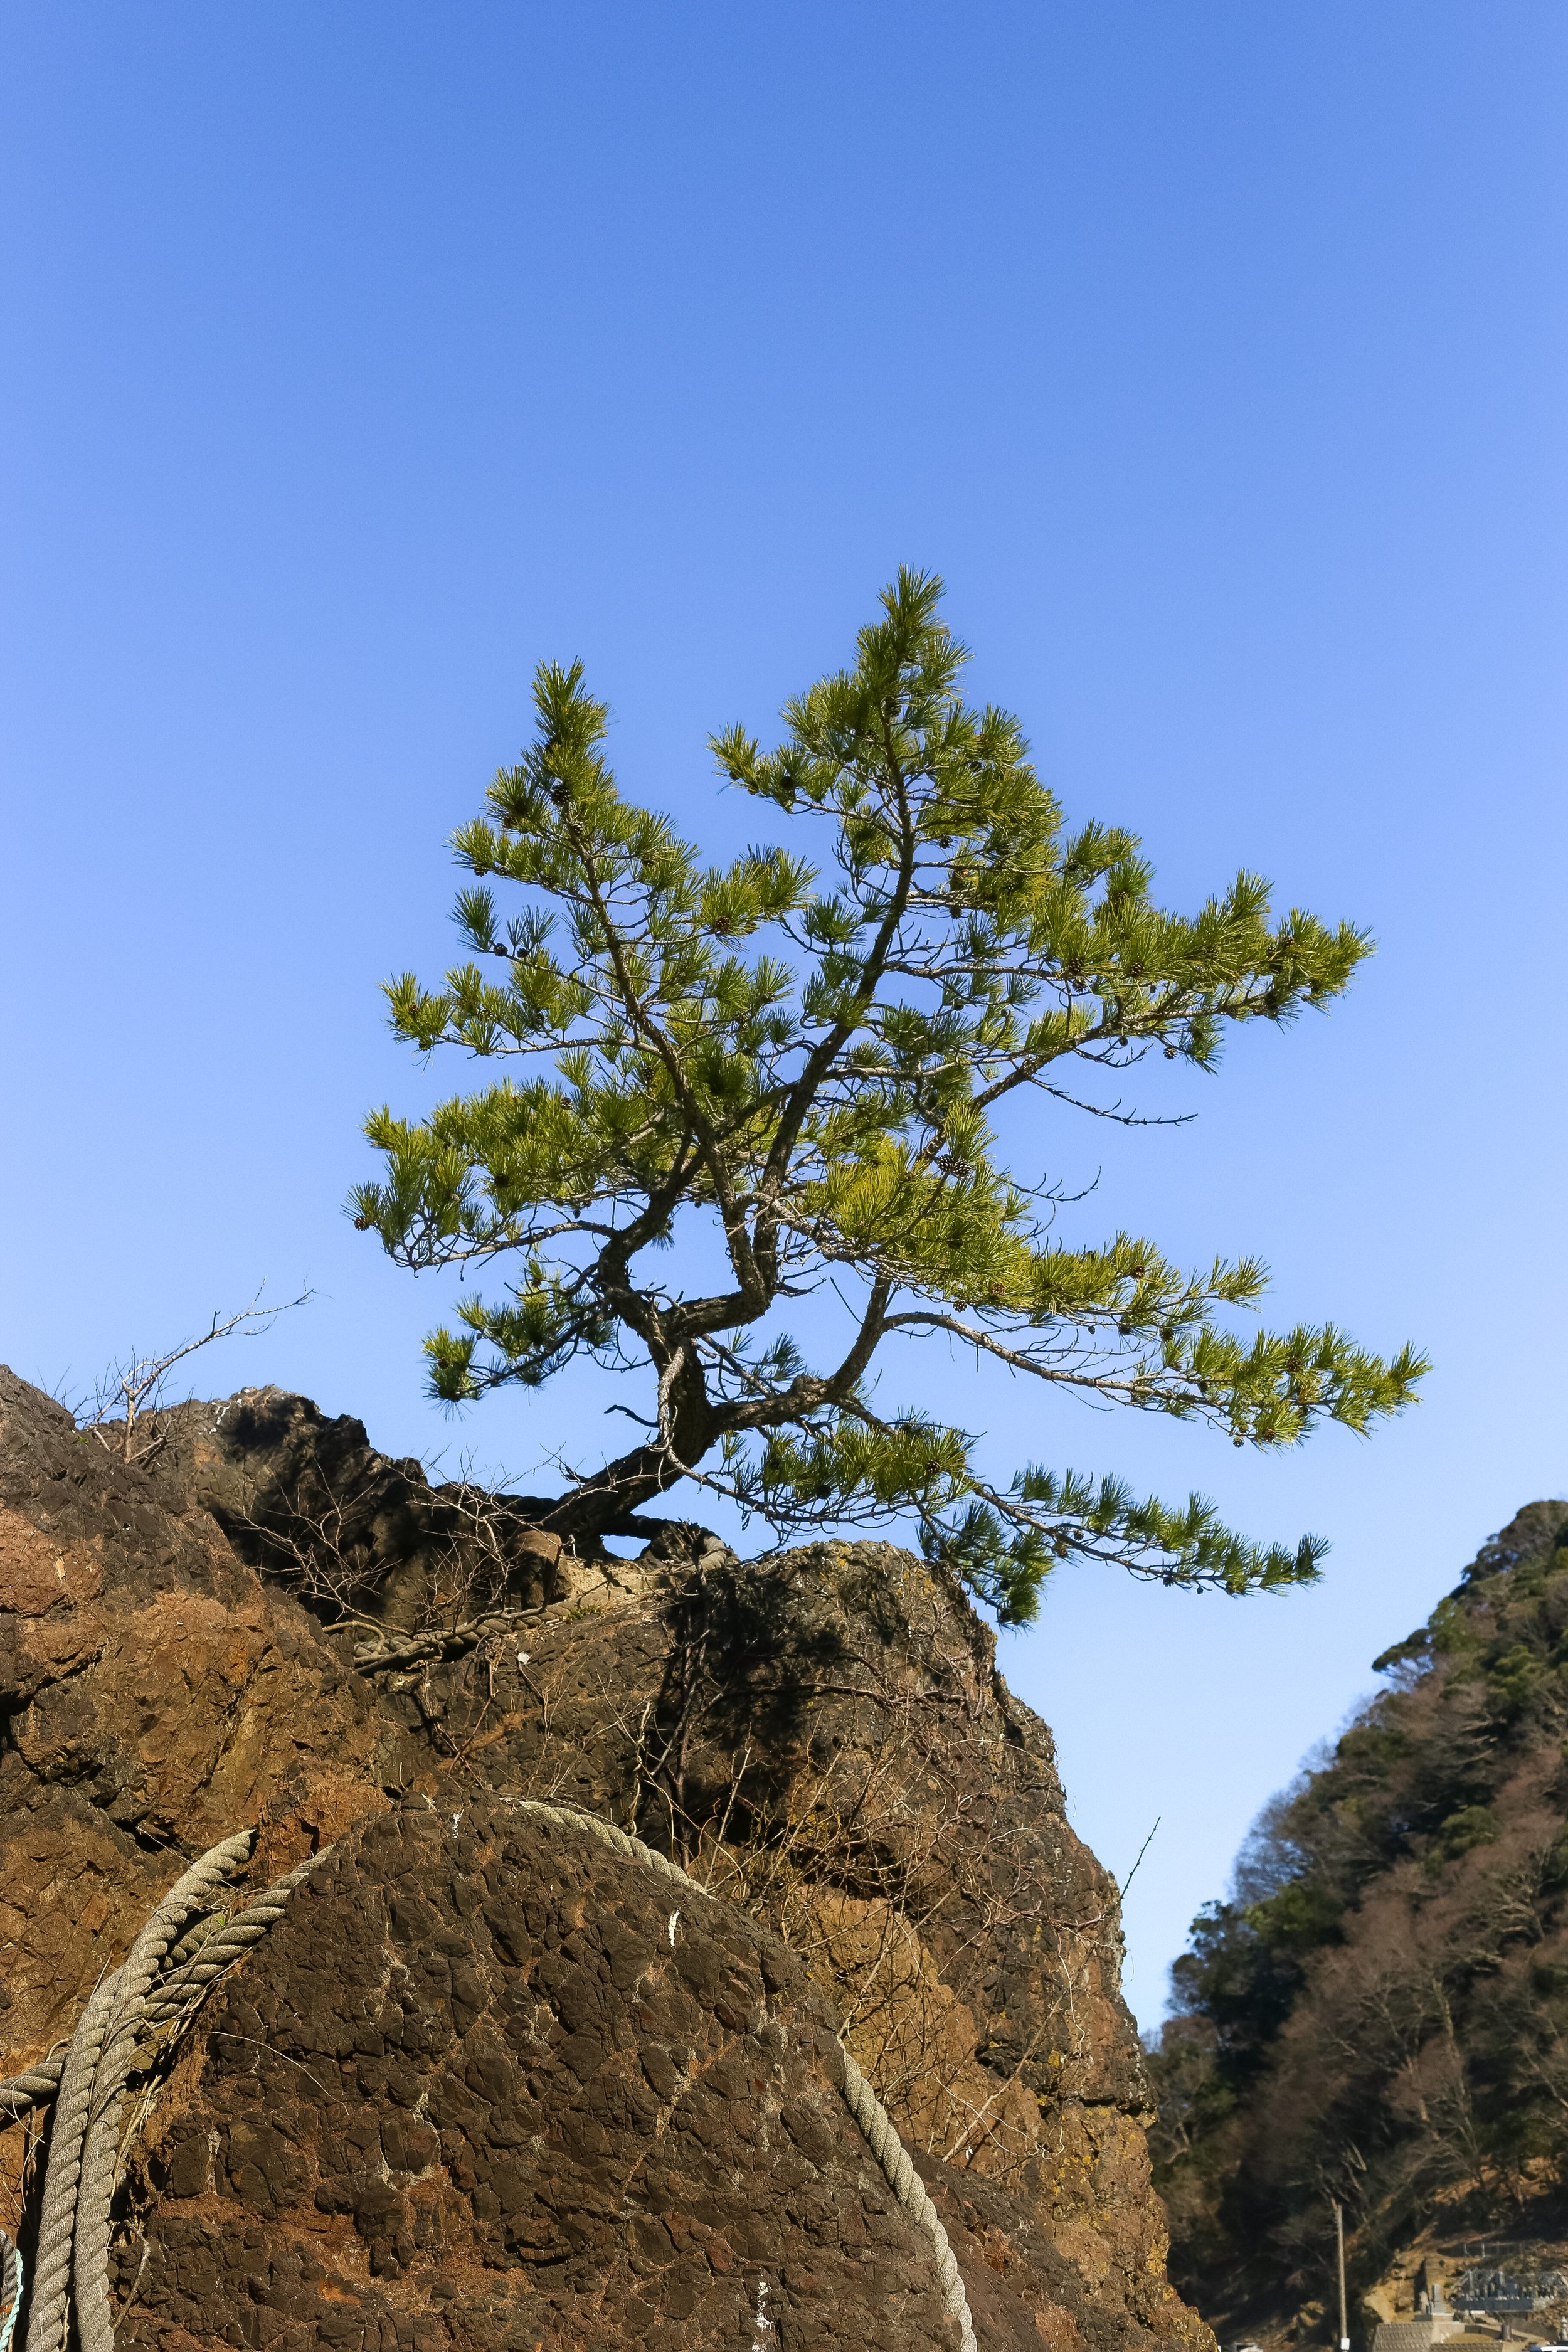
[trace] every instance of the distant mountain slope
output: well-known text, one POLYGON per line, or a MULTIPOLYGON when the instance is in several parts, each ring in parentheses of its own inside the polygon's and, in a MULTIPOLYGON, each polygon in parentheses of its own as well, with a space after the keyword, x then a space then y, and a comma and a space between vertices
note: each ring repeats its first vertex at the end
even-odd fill
POLYGON ((1479 1557, 1420 1632, 1374 1663, 1392 1685, 1363 1708, 1321 1764, 1268 1806, 1241 1853, 1231 1901, 1206 1906, 1173 1973, 1176 2010, 1151 2062, 1159 2104, 1155 2174, 1171 2212, 1173 2280, 1221 2333, 1321 2334, 1332 2281, 1332 2197, 1344 2199, 1355 2335, 1410 2306, 1409 2278, 1423 2253, 1451 2273, 1469 2236, 1500 2235, 1528 2254, 1568 2242, 1568 1502, 1530 1504, 1479 1557))

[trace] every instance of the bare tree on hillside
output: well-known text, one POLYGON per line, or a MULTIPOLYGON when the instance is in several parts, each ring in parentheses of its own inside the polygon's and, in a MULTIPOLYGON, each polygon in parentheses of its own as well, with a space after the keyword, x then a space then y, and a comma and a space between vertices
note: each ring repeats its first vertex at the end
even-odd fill
POLYGON ((89 1403, 74 1410, 79 1426, 119 1460, 132 1466, 146 1466, 163 1447, 167 1433, 155 1426, 148 1428, 166 1404, 165 1387, 178 1364, 199 1350, 228 1336, 258 1337, 281 1314, 310 1300, 314 1294, 307 1287, 292 1299, 272 1307, 262 1307, 259 1289, 247 1307, 226 1315, 216 1309, 208 1327, 158 1355, 133 1355, 115 1360, 95 1381, 89 1403))

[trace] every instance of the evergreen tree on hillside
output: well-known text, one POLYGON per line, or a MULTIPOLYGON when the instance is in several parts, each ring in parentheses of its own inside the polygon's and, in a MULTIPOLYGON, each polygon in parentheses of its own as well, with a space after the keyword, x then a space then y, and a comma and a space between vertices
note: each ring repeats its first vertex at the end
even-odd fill
POLYGON ((1310 2332, 1306 2308, 1323 2297, 1332 2254, 1331 2197, 1343 2203, 1352 2288, 1371 2288, 1433 2230, 1446 2244, 1491 2236, 1568 2248, 1568 1503, 1531 1504, 1479 1556, 1422 1629, 1373 1662, 1390 1680, 1298 1782, 1268 1805, 1243 1851, 1229 1899, 1206 1906, 1172 1973, 1173 2011, 1149 2062, 1160 2117, 1151 2137, 1156 2179, 1171 2218, 1173 2276, 1223 2331, 1310 2332))
POLYGON ((471 956, 433 991, 406 974, 388 985, 394 1030, 426 1055, 444 1045, 523 1067, 413 1122, 383 1108, 365 1126, 386 1167, 353 1196, 358 1222, 409 1268, 511 1262, 501 1296, 471 1296, 426 1342, 435 1393, 456 1403, 504 1382, 541 1383, 578 1357, 642 1377, 639 1440, 615 1459, 581 1467, 545 1525, 579 1538, 628 1529, 640 1508, 685 1479, 724 1494, 781 1532, 914 1517, 925 1544, 1010 1621, 1028 1618, 1049 1563, 1072 1552, 1236 1593, 1311 1579, 1321 1547, 1259 1548, 1226 1530, 1206 1503, 1135 1500, 1118 1481, 1033 1464, 998 1482, 968 1429, 880 1401, 872 1360, 900 1338, 932 1339, 1057 1391, 1206 1423, 1264 1449, 1289 1445, 1325 1418, 1359 1431, 1408 1402, 1424 1365, 1408 1349, 1384 1363, 1329 1326, 1238 1338, 1228 1317, 1258 1300, 1265 1270, 1251 1257, 1189 1272, 1131 1234, 1080 1249, 1051 1238, 1053 1197, 1005 1163, 994 1122, 1012 1097, 1081 1111, 1074 1073, 1122 1072, 1152 1049, 1210 1068, 1226 1024, 1287 1018, 1339 994, 1369 949, 1364 934, 1297 911, 1272 924, 1266 885, 1245 872, 1190 918, 1160 909, 1133 836, 1093 823, 1069 833, 1012 716, 961 699, 964 650, 938 618, 940 582, 903 572, 858 640, 856 664, 787 705, 784 744, 769 753, 737 728, 712 741, 721 775, 825 848, 826 883, 802 855, 771 845, 709 867, 662 816, 626 801, 604 757, 606 715, 575 666, 537 672, 535 740, 454 843, 473 877, 456 909, 471 956), (789 1313, 808 1294, 843 1318, 838 1340, 809 1359, 789 1313), (721 1244, 722 1278, 705 1284, 701 1228, 721 1244))

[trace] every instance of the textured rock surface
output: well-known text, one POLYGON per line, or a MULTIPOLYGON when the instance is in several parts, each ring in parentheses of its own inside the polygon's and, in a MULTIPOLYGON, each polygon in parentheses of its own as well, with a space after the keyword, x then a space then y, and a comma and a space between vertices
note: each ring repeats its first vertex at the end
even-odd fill
MULTIPOLYGON (((216 2000, 142 2119, 121 2231, 125 2337, 175 2352, 195 2342, 443 2346, 946 2344, 951 2338, 918 2236, 898 2212, 833 2086, 838 2023, 919 2159, 963 2263, 981 2346, 1208 2340, 1163 2281, 1163 2219, 1149 2188, 1137 2042, 1119 1995, 1115 1891, 1067 1826, 1047 1732, 995 1676, 989 1637, 959 1595, 917 1559, 882 1546, 825 1546, 742 1564, 691 1528, 664 1528, 637 1561, 559 1557, 528 1530, 526 1499, 500 1504, 374 1454, 359 1426, 268 1391, 170 1415, 157 1457, 128 1469, 27 1385, 0 1373, 0 1860, 4 2066, 21 2066, 68 2030, 88 1991, 186 1857, 247 1821, 262 1823, 257 1878, 342 1839, 319 1884, 216 2000), (635 1825, 710 1888, 670 1943, 668 1886, 582 1839, 521 1824, 507 1799, 551 1798, 635 1825), (450 1628, 479 1614, 492 1629, 478 1643, 450 1628)), ((17 2193, 23 2136, 10 2133, 4 2178, 17 2193)))
MULTIPOLYGON (((231 2301, 242 2342, 411 2341, 668 2347, 749 2342, 760 2313, 789 2345, 853 2341, 878 2349, 957 2341, 936 2289, 929 2242, 899 2210, 837 2091, 832 2015, 799 1961, 727 1904, 672 1891, 643 1866, 487 1799, 455 1814, 405 1806, 353 1834, 233 1988, 162 2096, 132 2182, 127 2269, 139 2266, 142 2229, 153 2250, 143 2292, 121 2339, 149 2346, 210 2330, 215 2288, 231 2301)), ((1017 2263, 1026 2302, 999 2280, 992 2302, 1011 2322, 1000 2340, 1029 2341, 1039 2283, 1017 2263)))

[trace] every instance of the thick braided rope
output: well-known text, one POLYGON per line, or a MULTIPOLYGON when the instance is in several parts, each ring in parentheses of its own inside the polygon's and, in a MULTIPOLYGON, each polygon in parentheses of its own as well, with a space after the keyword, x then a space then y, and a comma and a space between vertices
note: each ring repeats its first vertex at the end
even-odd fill
MULTIPOLYGON (((143 2014, 148 2031, 154 2032, 209 1989, 213 1981, 257 1942, 275 1921, 297 1885, 331 1851, 329 1846, 258 1895, 234 1920, 203 1938, 194 1937, 195 1956, 153 1989, 143 2014)), ((37 2066, 0 2080, 0 2126, 19 2120, 33 2107, 47 2105, 56 2097, 66 2060, 62 2053, 46 2058, 37 2066)), ((193 1938, 194 1931, 174 1948, 175 1954, 193 1938)))
POLYGON ((152 1989, 143 2010, 143 2034, 157 2032, 175 2019, 182 2021, 222 1975, 260 1940, 281 1916, 294 1892, 332 1851, 328 1845, 261 1892, 232 1919, 216 1928, 184 1962, 152 1989))
MULTIPOLYGON (((194 1915, 200 1912, 218 1887, 248 1860, 256 1837, 248 1829, 220 1843, 199 1858, 181 1876, 151 1914, 123 1965, 101 2063, 111 2063, 121 2047, 134 2044, 148 1995, 172 1948, 181 1940, 194 1915)), ((95 2105, 100 2105, 107 2094, 100 2083, 95 2095, 95 2105)))
POLYGON ((120 1974, 118 1970, 101 1981, 79 2021, 67 2053, 51 2126, 42 2211, 35 2256, 35 2276, 25 2342, 26 2352, 60 2352, 66 2337, 78 2187, 95 2073, 108 2028, 120 1974))
POLYGON ((625 1858, 635 1859, 677 1885, 700 1895, 708 1892, 668 1857, 646 1845, 642 1841, 602 1817, 537 1800, 515 1800, 515 1809, 572 1826, 588 1833, 625 1858))
POLYGON ((73 2300, 81 2352, 112 2352, 113 2335, 109 2299, 108 2258, 121 2112, 128 2081, 143 2032, 147 2001, 155 1977, 195 1912, 204 1906, 216 1887, 249 1859, 255 1834, 247 1831, 222 1842, 192 1865, 154 1909, 123 1965, 93 2080, 90 2112, 77 2195, 73 2258, 73 2300))
MULTIPOLYGON (((209 1899, 215 1888, 247 1858, 255 1837, 248 1831, 215 1847, 186 1872, 154 1910, 123 1966, 101 1986, 84 2013, 64 2058, 0 2084, 0 2118, 14 2119, 31 2105, 55 2100, 26 2352, 63 2352, 68 2305, 74 2301, 81 2352, 113 2352, 108 2291, 110 2216, 118 2172, 120 2119, 129 2076, 147 2056, 149 2042, 166 2027, 183 2028, 216 1979, 268 1932, 303 1878, 322 1860, 327 1848, 261 1893, 243 1912, 198 1940, 201 1923, 185 1924, 209 1899), (157 1974, 173 1955, 178 1963, 160 1985, 157 1974)), ((4 2352, 12 2322, 0 2326, 0 2352, 4 2352)))
POLYGON ((46 2059, 38 2067, 0 2080, 0 2123, 16 2122, 34 2106, 48 2104, 56 2097, 65 2062, 64 2055, 46 2059))
MULTIPOLYGON (((840 2043, 844 2073, 838 2088, 889 2183, 897 2202, 931 2238, 947 2315, 959 2323, 962 2352, 978 2352, 964 2284, 944 2228, 891 2120, 852 2056, 840 2043)), ((616 1825, 597 1816, 533 1800, 520 1801, 517 1809, 574 1826, 590 1834, 619 1854, 641 1862, 672 1882, 700 1895, 708 1892, 669 1859, 616 1825)))
MULTIPOLYGON (((236 1918, 195 1942, 194 1955, 151 1990, 143 2013, 146 2032, 157 2032, 201 1998, 221 1974, 262 1938, 302 1879, 323 1860, 330 1848, 325 1848, 256 1896, 236 1918)), ((66 2059, 60 2054, 0 2082, 0 2125, 18 2121, 33 2107, 47 2105, 56 2097, 66 2059)), ((174 1958, 193 1937, 188 1933, 174 1948, 174 1958)))
POLYGON ((896 2198, 927 2232, 932 2242, 947 2314, 959 2323, 963 2352, 978 2352, 964 2286, 944 2228, 888 2115, 851 2055, 845 2050, 842 2094, 889 2182, 896 2198))
POLYGON ((0 2229, 0 2303, 5 2306, 5 2319, 0 2325, 0 2352, 5 2352, 15 2329, 19 2313, 25 2276, 23 2262, 19 2251, 8 2234, 0 2229))

